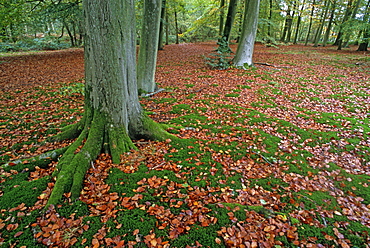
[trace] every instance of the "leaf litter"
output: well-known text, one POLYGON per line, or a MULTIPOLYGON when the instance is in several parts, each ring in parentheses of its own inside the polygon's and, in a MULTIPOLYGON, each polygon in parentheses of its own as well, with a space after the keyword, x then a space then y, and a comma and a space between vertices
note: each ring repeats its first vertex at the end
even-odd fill
POLYGON ((369 126, 370 104, 369 55, 350 49, 338 52, 332 48, 317 48, 298 46, 288 46, 277 49, 257 45, 254 60, 261 63, 247 70, 232 68, 225 70, 212 70, 207 67, 202 56, 210 54, 216 48, 213 43, 168 45, 159 54, 156 81, 165 91, 140 99, 146 111, 155 120, 166 125, 168 131, 182 138, 182 143, 135 140, 139 150, 126 154, 119 165, 113 165, 108 154, 101 154, 87 173, 80 199, 71 203, 68 193, 60 204, 41 214, 55 181, 51 176, 57 162, 52 162, 45 166, 29 166, 33 162, 26 160, 47 151, 68 146, 72 141, 43 143, 46 138, 55 134, 64 126, 78 121, 82 114, 83 95, 76 88, 83 80, 83 51, 79 49, 3 58, 8 62, 1 65, 1 139, 0 156, 2 163, 11 162, 1 167, 0 188, 0 242, 7 247, 34 247, 42 245, 49 247, 131 247, 143 245, 150 247, 349 247, 368 247, 370 224, 370 130, 369 126), (10 203, 15 194, 19 194, 20 202, 10 203), (22 193, 32 191, 36 193, 22 199, 22 193))

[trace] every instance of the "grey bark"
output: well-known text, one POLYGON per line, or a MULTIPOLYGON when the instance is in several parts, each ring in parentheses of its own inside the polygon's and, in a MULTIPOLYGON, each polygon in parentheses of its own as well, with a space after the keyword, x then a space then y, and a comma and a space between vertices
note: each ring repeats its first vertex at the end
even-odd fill
POLYGON ((245 68, 245 65, 252 66, 253 64, 253 55, 255 39, 257 31, 258 20, 260 0, 247 0, 245 4, 245 12, 243 24, 243 29, 239 45, 238 46, 234 60, 234 65, 240 67, 245 68))
POLYGON ((138 89, 147 92, 154 92, 156 87, 155 79, 155 75, 157 55, 160 29, 161 11, 162 0, 144 0, 143 22, 140 40, 140 46, 138 58, 137 71, 137 77, 138 89))
POLYGON ((132 8, 134 3, 133 0, 120 1, 114 0, 98 1, 100 0, 86 0, 85 6, 86 20, 85 68, 86 94, 85 104, 103 113, 107 116, 113 126, 117 126, 124 125, 128 132, 129 122, 139 117, 142 111, 138 100, 136 76, 136 60, 135 55, 136 47, 135 43, 136 37, 134 25, 127 25, 134 22, 135 18, 135 13, 132 8))
MULTIPOLYGON (((166 26, 166 34, 168 38, 168 19, 166 7, 166 0, 163 0, 162 2, 161 15, 160 20, 159 37, 158 46, 158 50, 163 50, 164 44, 163 46, 164 26, 166 26), (166 23, 164 22, 166 21, 166 23), (166 20, 165 19, 166 17, 166 20)), ((168 44, 168 42, 166 39, 166 44, 168 44)))

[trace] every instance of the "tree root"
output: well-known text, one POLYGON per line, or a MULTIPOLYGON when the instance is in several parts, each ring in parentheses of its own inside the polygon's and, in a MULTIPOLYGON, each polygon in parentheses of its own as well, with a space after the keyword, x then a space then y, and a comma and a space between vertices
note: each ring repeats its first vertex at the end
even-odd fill
MULTIPOLYGON (((86 173, 95 159, 96 159, 103 149, 109 150, 112 157, 112 161, 117 164, 121 162, 121 157, 124 153, 136 148, 124 126, 112 126, 106 116, 98 111, 94 111, 90 118, 86 118, 85 126, 74 143, 69 147, 60 160, 53 174, 56 179, 55 185, 45 208, 46 210, 51 205, 55 205, 59 203, 64 193, 71 192, 71 199, 76 200, 80 195, 86 173)), ((136 130, 132 130, 136 137, 144 138, 154 140, 164 141, 169 139, 174 140, 179 138, 165 131, 162 125, 155 122, 144 114, 141 119, 141 127, 137 127, 140 131, 136 130)), ((75 132, 68 131, 64 134, 70 134, 75 132)), ((72 126, 69 130, 78 129, 72 126)))
POLYGON ((79 122, 74 124, 69 125, 63 128, 61 133, 58 134, 47 139, 48 142, 56 142, 65 140, 70 139, 74 139, 78 137, 81 132, 82 132, 83 128, 84 119, 79 122))
POLYGON ((53 150, 37 156, 25 159, 21 159, 9 162, 3 165, 3 168, 6 170, 11 169, 19 171, 25 169, 23 168, 28 168, 32 170, 36 167, 45 168, 49 165, 51 161, 53 161, 57 160, 60 156, 66 152, 67 148, 58 148, 60 149, 53 150))

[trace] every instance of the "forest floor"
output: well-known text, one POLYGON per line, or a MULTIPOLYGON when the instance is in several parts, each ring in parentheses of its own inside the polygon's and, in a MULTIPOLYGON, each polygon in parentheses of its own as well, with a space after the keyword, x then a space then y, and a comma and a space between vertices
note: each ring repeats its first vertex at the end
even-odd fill
POLYGON ((370 235, 370 54, 349 49, 336 51, 334 47, 284 46, 277 48, 256 45, 254 61, 260 63, 249 69, 212 70, 206 65, 204 57, 212 53, 216 45, 212 43, 169 45, 159 53, 156 80, 163 91, 150 97, 141 97, 143 107, 155 121, 169 125, 168 131, 183 139, 179 142, 134 141, 140 150, 128 153, 119 165, 112 164, 109 155, 102 154, 87 173, 80 199, 71 203, 68 193, 58 206, 41 213, 54 184, 51 174, 57 162, 37 166, 31 161, 31 157, 71 144, 72 140, 56 143, 43 143, 46 138, 59 132, 62 127, 80 120, 83 109, 83 51, 79 49, 0 57, 0 163, 9 165, 0 167, 0 247, 369 247, 370 235), (16 161, 26 158, 30 159, 20 163, 16 161))

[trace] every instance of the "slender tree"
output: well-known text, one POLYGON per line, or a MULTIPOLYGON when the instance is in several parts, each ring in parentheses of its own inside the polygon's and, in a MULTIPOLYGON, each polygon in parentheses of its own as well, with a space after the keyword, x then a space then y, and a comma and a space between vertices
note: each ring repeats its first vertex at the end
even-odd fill
POLYGON ((336 6, 337 0, 333 0, 332 2, 331 0, 331 13, 329 19, 328 24, 323 40, 323 46, 326 46, 329 39, 329 37, 334 19, 336 8, 336 6))
POLYGON ((221 37, 223 33, 224 23, 224 18, 225 12, 224 14, 225 10, 224 12, 225 4, 225 0, 220 0, 220 15, 219 30, 219 34, 221 37))
POLYGON ((370 16, 369 12, 370 4, 370 0, 368 0, 365 10, 365 14, 363 17, 363 22, 369 24, 362 30, 363 34, 363 37, 361 43, 360 43, 358 48, 357 51, 367 51, 368 46, 370 38, 370 16))
POLYGON ((296 29, 293 43, 296 44, 297 44, 299 33, 302 17, 302 13, 304 9, 305 4, 305 0, 303 0, 298 16, 296 25, 296 29))
POLYGON ((325 7, 323 13, 322 11, 322 15, 319 27, 317 30, 315 37, 314 43, 314 47, 318 47, 319 42, 321 38, 321 34, 324 26, 325 24, 325 20, 326 20, 330 5, 330 1, 328 0, 326 0, 324 6, 325 7))
POLYGON ((144 114, 139 101, 137 91, 136 58, 136 44, 135 21, 134 0, 85 0, 84 5, 86 38, 85 43, 85 96, 84 117, 80 122, 69 127, 53 139, 56 140, 77 137, 76 141, 69 147, 60 160, 54 174, 57 177, 54 188, 48 202, 48 206, 59 202, 64 192, 71 192, 71 196, 74 200, 79 197, 85 173, 102 150, 110 153, 114 163, 119 163, 122 155, 131 149, 136 149, 130 138, 144 138, 165 140, 173 136, 164 131, 160 126, 144 114))
POLYGON ((230 38, 230 36, 236 13, 237 12, 238 0, 230 0, 228 8, 227 16, 224 29, 223 30, 223 36, 222 38, 228 42, 229 42, 230 38))
POLYGON ((293 22, 296 12, 297 8, 297 1, 295 0, 293 2, 293 8, 291 16, 291 20, 288 26, 287 34, 286 37, 285 42, 287 43, 291 41, 292 30, 293 22))
POLYGON ((290 41, 289 40, 287 36, 292 24, 294 16, 294 13, 292 16, 291 6, 289 2, 288 8, 286 12, 285 24, 284 27, 282 36, 280 40, 281 41, 286 43, 290 41))
POLYGON ((306 47, 308 44, 311 32, 313 20, 315 8, 316 0, 313 0, 312 3, 310 17, 309 25, 306 38, 305 45, 306 47))
POLYGON ((338 46, 338 50, 341 50, 343 43, 343 38, 344 32, 343 34, 343 29, 345 25, 350 18, 354 9, 354 0, 349 0, 347 4, 347 7, 340 25, 338 35, 337 33, 337 37, 333 45, 337 45, 338 46))
POLYGON ((253 65, 253 55, 255 39, 257 31, 258 21, 259 10, 260 0, 247 0, 245 4, 245 12, 243 24, 243 29, 241 37, 236 53, 234 60, 234 65, 240 67, 245 68, 246 65, 251 66, 253 65))
MULTIPOLYGON (((166 26, 166 35, 168 35, 168 31, 167 33, 168 27, 168 12, 166 6, 166 0, 162 0, 161 14, 160 21, 159 35, 158 44, 158 50, 163 50, 164 47, 163 42, 164 30, 164 26, 166 26)), ((166 42, 167 44, 167 41, 166 42)))
POLYGON ((155 79, 155 75, 158 46, 158 42, 160 30, 161 8, 162 0, 145 0, 144 3, 143 19, 140 40, 140 46, 138 58, 137 73, 138 87, 139 91, 154 92, 156 87, 155 79))

